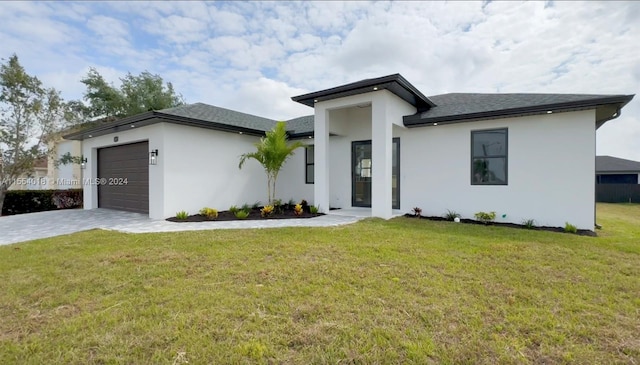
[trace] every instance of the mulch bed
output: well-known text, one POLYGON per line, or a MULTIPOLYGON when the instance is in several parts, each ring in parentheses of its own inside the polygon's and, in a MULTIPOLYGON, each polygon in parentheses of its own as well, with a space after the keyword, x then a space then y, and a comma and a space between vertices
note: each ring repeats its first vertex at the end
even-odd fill
POLYGON ((176 217, 166 218, 167 221, 183 223, 181 222, 200 222, 223 221, 248 220, 263 220, 286 219, 298 219, 311 218, 323 215, 325 213, 319 213, 313 214, 305 210, 300 216, 295 215, 293 210, 286 210, 281 214, 275 214, 275 213, 268 217, 262 217, 260 213, 260 209, 252 209, 248 217, 244 219, 238 219, 231 211, 222 211, 218 213, 218 217, 215 219, 209 219, 205 216, 198 214, 188 216, 188 218, 183 220, 177 219, 176 217))
MULTIPOLYGON (((513 228, 546 231, 565 233, 564 227, 537 226, 529 228, 524 225, 512 223, 498 222, 493 222, 485 223, 480 221, 469 219, 460 219, 460 223, 482 225, 490 225, 508 227, 513 228)), ((420 219, 425 219, 435 221, 446 221, 453 222, 446 218, 437 216, 419 216, 420 219)), ((576 234, 579 235, 586 236, 597 237, 597 235, 594 231, 586 230, 579 229, 576 234)), ((418 217, 412 214, 405 214, 405 217, 418 218, 418 217)))

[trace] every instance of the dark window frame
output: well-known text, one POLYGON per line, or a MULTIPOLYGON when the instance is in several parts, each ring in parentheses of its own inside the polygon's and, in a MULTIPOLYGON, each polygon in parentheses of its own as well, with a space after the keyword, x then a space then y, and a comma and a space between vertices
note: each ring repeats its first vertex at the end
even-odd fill
POLYGON ((471 185, 490 186, 507 186, 509 178, 508 160, 509 150, 509 135, 507 127, 503 127, 497 128, 475 130, 471 130, 470 157, 470 181, 471 185), (504 158, 505 177, 504 182, 478 182, 474 181, 474 163, 477 158, 504 158), (490 132, 495 132, 498 131, 503 131, 505 138, 505 153, 502 155, 478 156, 474 156, 474 137, 478 134, 490 132))
POLYGON ((315 170, 313 175, 314 175, 312 180, 310 181, 308 172, 309 170, 309 166, 313 166, 313 169, 315 169, 315 155, 313 162, 309 163, 309 150, 312 149, 314 154, 315 153, 315 149, 313 144, 309 145, 305 145, 305 184, 314 184, 315 178, 315 170))

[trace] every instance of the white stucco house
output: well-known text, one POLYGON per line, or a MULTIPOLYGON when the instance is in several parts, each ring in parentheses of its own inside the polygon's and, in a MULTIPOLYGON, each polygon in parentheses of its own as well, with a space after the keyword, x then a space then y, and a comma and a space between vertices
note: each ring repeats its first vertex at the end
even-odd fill
MULTIPOLYGON (((291 98, 313 109, 314 114, 287 121, 290 138, 303 140, 309 147, 298 151, 286 164, 278 179, 277 195, 285 201, 305 199, 327 213, 330 208, 367 207, 373 216, 385 218, 420 207, 425 215, 441 215, 450 209, 470 218, 478 211, 497 212, 497 221, 520 223, 525 219, 535 219, 538 225, 563 226, 567 221, 582 229, 593 229, 595 221, 594 186, 596 129, 617 116, 634 95, 520 94, 479 94, 457 93, 427 97, 400 75, 396 74, 357 82, 291 98)), ((254 149, 253 144, 275 125, 276 121, 209 105, 198 103, 133 116, 68 135, 67 139, 82 141, 82 155, 87 158, 84 192, 84 209, 103 207, 148 213, 151 218, 167 218, 182 210, 194 213, 204 206, 219 208, 266 200, 266 180, 260 164, 250 160, 242 170, 238 169, 239 156, 254 149)))

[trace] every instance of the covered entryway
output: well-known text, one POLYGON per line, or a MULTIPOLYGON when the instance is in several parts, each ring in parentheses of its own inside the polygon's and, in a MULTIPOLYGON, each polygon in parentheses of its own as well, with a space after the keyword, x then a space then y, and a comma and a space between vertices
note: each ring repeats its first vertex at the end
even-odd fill
POLYGON ((148 141, 98 149, 98 164, 97 168, 98 188, 98 207, 144 213, 149 213, 149 150, 148 141))
POLYGON ((399 190, 400 186, 399 173, 394 180, 394 168, 399 168, 399 164, 393 165, 394 134, 407 128, 403 121, 405 117, 427 110, 436 105, 400 75, 396 74, 378 78, 365 80, 298 96, 291 98, 295 101, 314 108, 314 204, 323 210, 327 210, 332 200, 341 204, 346 200, 342 194, 342 188, 349 179, 343 179, 345 175, 351 174, 351 207, 371 207, 371 216, 387 219, 394 216, 393 207, 400 207, 399 190), (343 138, 350 142, 369 139, 372 143, 352 145, 351 158, 351 172, 340 169, 343 164, 341 158, 336 157, 330 162, 329 141, 331 135, 343 138), (368 118, 363 116, 358 110, 369 110, 368 118))

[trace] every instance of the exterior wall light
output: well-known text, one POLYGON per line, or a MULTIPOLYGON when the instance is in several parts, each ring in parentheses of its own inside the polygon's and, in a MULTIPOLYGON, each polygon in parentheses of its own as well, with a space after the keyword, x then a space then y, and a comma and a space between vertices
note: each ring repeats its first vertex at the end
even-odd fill
POLYGON ((81 157, 81 161, 80 165, 81 169, 86 169, 86 165, 88 161, 86 157, 81 157))
POLYGON ((149 164, 152 165, 157 165, 158 149, 154 149, 156 150, 150 151, 149 156, 149 164))

